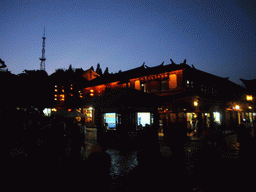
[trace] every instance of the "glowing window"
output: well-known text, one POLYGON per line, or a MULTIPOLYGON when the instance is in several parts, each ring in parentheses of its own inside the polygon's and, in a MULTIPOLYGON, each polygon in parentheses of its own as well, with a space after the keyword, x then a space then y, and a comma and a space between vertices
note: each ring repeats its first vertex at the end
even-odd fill
POLYGON ((117 121, 116 123, 117 118, 116 117, 116 113, 105 113, 104 117, 105 121, 105 123, 109 124, 108 125, 108 128, 116 128, 116 125, 117 121))
POLYGON ((151 124, 150 121, 150 113, 148 112, 139 112, 138 111, 137 116, 138 125, 143 125, 141 126, 145 127, 147 123, 149 126, 151 124))
POLYGON ((135 82, 135 89, 140 90, 140 82, 141 81, 137 80, 135 82))
POLYGON ((55 93, 56 92, 59 90, 55 89, 55 93))
POLYGON ((169 75, 169 88, 172 89, 176 88, 177 86, 177 75, 176 74, 173 74, 169 75))
POLYGON ((218 112, 213 112, 213 114, 215 122, 218 122, 216 123, 220 124, 220 113, 218 112))

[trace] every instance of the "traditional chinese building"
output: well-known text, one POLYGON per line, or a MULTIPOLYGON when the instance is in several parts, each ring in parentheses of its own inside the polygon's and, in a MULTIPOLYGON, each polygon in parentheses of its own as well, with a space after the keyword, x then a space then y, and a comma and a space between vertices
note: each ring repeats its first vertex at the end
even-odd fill
MULTIPOLYGON (((211 122, 215 122, 227 126, 232 126, 240 123, 238 111, 237 105, 246 102, 245 88, 242 87, 232 82, 228 79, 210 74, 197 69, 192 64, 192 67, 186 64, 186 60, 180 64, 175 64, 172 60, 171 64, 164 65, 164 63, 154 67, 149 67, 144 64, 142 66, 126 71, 114 74, 103 75, 94 79, 89 82, 87 87, 82 90, 85 101, 108 92, 108 90, 118 89, 128 87, 148 93, 153 93, 160 96, 164 104, 157 109, 160 116, 160 125, 163 124, 170 125, 171 123, 180 122, 187 123, 188 128, 191 124, 193 118, 199 117, 203 127, 210 127, 211 122)), ((96 123, 92 114, 92 124, 96 123)), ((91 106, 82 106, 88 108, 91 106)))

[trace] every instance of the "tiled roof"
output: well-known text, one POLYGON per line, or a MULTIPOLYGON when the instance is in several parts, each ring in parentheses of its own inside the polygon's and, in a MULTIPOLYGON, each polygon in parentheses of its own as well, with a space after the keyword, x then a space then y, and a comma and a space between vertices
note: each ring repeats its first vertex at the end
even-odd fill
POLYGON ((163 62, 162 64, 154 67, 148 67, 144 64, 141 66, 137 68, 114 74, 110 74, 101 76, 96 78, 89 83, 88 86, 89 87, 118 81, 122 83, 129 81, 129 79, 141 77, 151 75, 167 72, 173 71, 176 70, 181 69, 188 66, 182 65, 173 64, 165 65, 164 67, 163 62))

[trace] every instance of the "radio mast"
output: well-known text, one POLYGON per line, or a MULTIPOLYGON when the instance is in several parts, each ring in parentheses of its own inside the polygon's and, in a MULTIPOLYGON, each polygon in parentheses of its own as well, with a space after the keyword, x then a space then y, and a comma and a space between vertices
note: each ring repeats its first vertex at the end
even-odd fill
POLYGON ((43 39, 42 50, 42 57, 38 59, 42 60, 41 61, 40 66, 40 70, 46 71, 45 70, 45 59, 46 61, 45 54, 45 38, 46 40, 45 33, 45 27, 44 29, 44 33, 42 39, 43 39))

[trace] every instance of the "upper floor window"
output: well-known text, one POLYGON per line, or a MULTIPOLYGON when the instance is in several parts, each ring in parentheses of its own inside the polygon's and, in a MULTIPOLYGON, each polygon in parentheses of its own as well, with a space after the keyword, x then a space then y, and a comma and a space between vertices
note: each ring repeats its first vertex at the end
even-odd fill
POLYGON ((169 75, 169 88, 172 89, 176 88, 177 86, 177 75, 176 74, 173 74, 169 75))
POLYGON ((140 83, 139 79, 138 81, 137 79, 135 82, 135 89, 140 90, 141 90, 140 83))
POLYGON ((207 93, 207 86, 202 84, 201 85, 201 91, 207 93))
POLYGON ((161 91, 163 91, 167 90, 166 83, 166 81, 161 81, 160 83, 160 87, 161 91))
POLYGON ((193 81, 189 80, 187 80, 187 87, 189 88, 193 88, 193 81))

